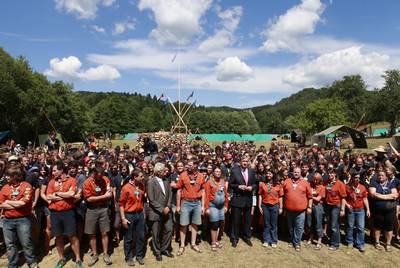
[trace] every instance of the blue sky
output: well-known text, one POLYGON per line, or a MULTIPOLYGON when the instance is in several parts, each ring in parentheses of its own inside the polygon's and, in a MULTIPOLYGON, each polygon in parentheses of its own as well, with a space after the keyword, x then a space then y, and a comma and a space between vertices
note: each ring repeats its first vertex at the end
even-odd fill
POLYGON ((345 75, 361 74, 371 89, 382 86, 382 74, 386 69, 399 68, 400 50, 400 1, 392 0, 379 1, 345 0, 270 0, 266 1, 170 0, 46 0, 37 1, 3 0, 0 9, 0 45, 13 56, 23 55, 27 58, 34 69, 45 74, 52 80, 63 80, 74 84, 74 90, 136 92, 155 95, 167 95, 173 100, 177 100, 178 68, 181 68, 181 84, 183 101, 194 89, 195 93, 191 100, 203 105, 246 107, 273 103, 306 87, 321 87, 329 84, 345 75), (177 52, 175 62, 171 61, 177 52))

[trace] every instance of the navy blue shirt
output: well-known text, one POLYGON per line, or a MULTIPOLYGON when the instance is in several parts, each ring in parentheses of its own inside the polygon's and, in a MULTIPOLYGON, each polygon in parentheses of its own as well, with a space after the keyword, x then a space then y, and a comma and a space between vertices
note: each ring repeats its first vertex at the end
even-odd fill
MULTIPOLYGON (((395 180, 388 181, 386 184, 381 185, 378 180, 372 180, 370 184, 370 187, 372 187, 376 189, 376 193, 383 194, 381 195, 386 195, 391 194, 392 190, 393 189, 397 189, 397 184, 395 180)), ((375 210, 386 210, 388 206, 388 202, 396 202, 393 200, 384 200, 372 199, 372 205, 375 210)))

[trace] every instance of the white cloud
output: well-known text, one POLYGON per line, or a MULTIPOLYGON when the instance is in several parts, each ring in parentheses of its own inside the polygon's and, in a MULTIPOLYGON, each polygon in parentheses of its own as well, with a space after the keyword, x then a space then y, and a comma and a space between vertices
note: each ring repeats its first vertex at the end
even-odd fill
POLYGON ((82 64, 78 57, 72 56, 68 56, 70 57, 60 59, 58 58, 54 58, 50 60, 50 69, 46 70, 44 73, 49 76, 56 77, 68 80, 81 80, 85 81, 108 80, 114 80, 120 77, 120 74, 117 69, 111 66, 107 65, 102 65, 95 67, 90 68, 86 70, 81 69, 82 64))
POLYGON ((194 1, 182 0, 140 0, 138 6, 141 11, 148 9, 153 12, 155 21, 157 24, 157 28, 153 29, 149 35, 156 39, 161 44, 176 44, 179 42, 182 44, 188 44, 192 37, 202 33, 202 28, 200 24, 200 19, 208 8, 210 7, 212 0, 198 0, 194 1))
POLYGON ((308 62, 300 63, 291 67, 291 72, 283 78, 284 82, 297 87, 300 88, 312 86, 317 87, 326 85, 331 83, 335 80, 340 79, 346 75, 360 74, 370 87, 377 87, 382 86, 383 80, 381 76, 391 65, 389 56, 385 54, 380 54, 375 52, 363 53, 362 48, 359 46, 352 47, 330 53, 324 54, 308 62))
POLYGON ((99 54, 88 54, 88 60, 97 64, 105 64, 114 66, 119 69, 140 69, 163 70, 171 70, 176 71, 178 61, 181 66, 182 71, 187 70, 196 70, 201 72, 201 70, 212 70, 218 59, 225 58, 232 55, 236 55, 243 58, 254 54, 257 50, 253 48, 227 48, 223 50, 213 51, 206 53, 201 52, 194 47, 181 48, 174 64, 171 61, 176 51, 159 46, 150 40, 132 39, 128 40, 115 42, 114 47, 119 50, 118 53, 109 55, 99 54))
POLYGON ((101 5, 107 7, 112 6, 115 2, 117 0, 54 0, 56 4, 56 9, 60 11, 64 10, 68 13, 70 13, 74 14, 80 19, 94 19, 96 16, 98 10, 98 6, 101 5))
POLYGON ((97 25, 92 25, 92 27, 91 25, 92 29, 98 33, 104 33, 105 35, 106 31, 104 28, 97 25))
POLYGON ((324 10, 324 6, 320 0, 303 0, 300 4, 289 9, 285 14, 278 17, 275 22, 270 22, 265 33, 267 38, 263 44, 262 49, 268 52, 276 52, 282 50, 286 50, 298 52, 299 48, 299 40, 304 36, 314 33, 317 23, 322 21, 321 15, 324 10))
POLYGON ((132 21, 126 21, 124 22, 116 22, 114 25, 114 29, 112 33, 114 35, 119 35, 123 33, 128 30, 134 30, 135 28, 135 23, 132 21))
POLYGON ((199 50, 204 52, 222 49, 227 46, 231 45, 234 41, 234 37, 233 35, 238 26, 243 13, 243 10, 241 6, 235 6, 223 11, 217 8, 217 14, 222 22, 222 28, 215 31, 214 35, 208 38, 202 42, 199 46, 199 50))
POLYGON ((244 81, 248 80, 252 77, 253 73, 253 71, 246 63, 242 61, 237 57, 228 57, 221 61, 220 61, 216 67, 217 80, 220 81, 244 81))

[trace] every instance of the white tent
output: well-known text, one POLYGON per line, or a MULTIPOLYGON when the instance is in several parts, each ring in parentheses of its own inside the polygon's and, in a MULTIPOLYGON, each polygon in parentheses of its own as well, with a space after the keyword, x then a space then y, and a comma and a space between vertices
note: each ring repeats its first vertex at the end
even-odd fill
POLYGON ((400 150, 400 132, 392 136, 392 142, 391 142, 394 147, 398 150, 400 150))

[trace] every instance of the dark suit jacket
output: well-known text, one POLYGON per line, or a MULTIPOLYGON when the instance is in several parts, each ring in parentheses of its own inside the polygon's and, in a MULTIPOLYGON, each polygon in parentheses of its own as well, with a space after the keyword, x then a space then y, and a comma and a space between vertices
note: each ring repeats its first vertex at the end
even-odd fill
POLYGON ((147 197, 149 202, 149 206, 148 219, 151 221, 157 221, 161 220, 163 215, 162 212, 166 206, 171 209, 172 194, 170 185, 167 181, 163 180, 165 191, 165 195, 163 192, 161 187, 156 178, 157 177, 153 177, 148 180, 147 186, 147 197))
POLYGON ((229 182, 229 187, 233 194, 231 201, 231 207, 251 207, 253 202, 252 201, 252 193, 257 190, 258 186, 258 182, 255 175, 255 171, 248 167, 248 184, 245 183, 244 178, 242 174, 240 166, 236 166, 231 169, 231 174, 229 182), (239 185, 252 186, 252 191, 244 191, 239 189, 239 185))

